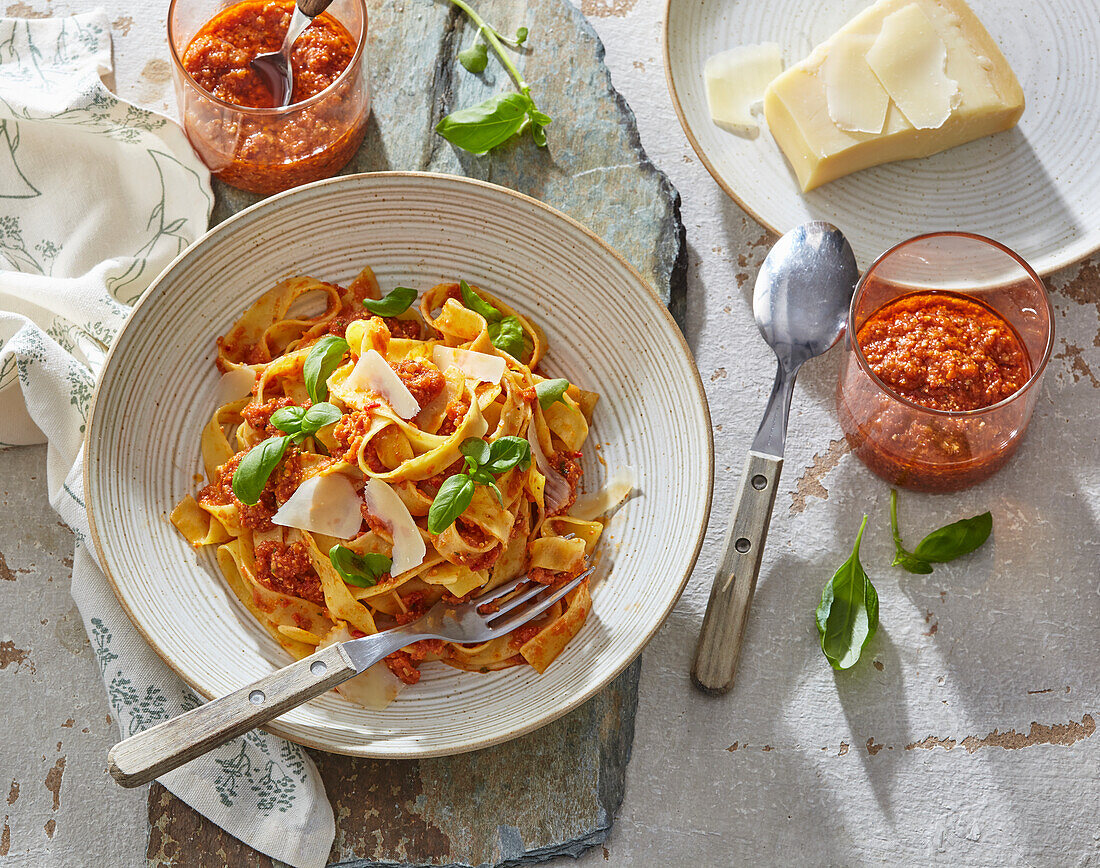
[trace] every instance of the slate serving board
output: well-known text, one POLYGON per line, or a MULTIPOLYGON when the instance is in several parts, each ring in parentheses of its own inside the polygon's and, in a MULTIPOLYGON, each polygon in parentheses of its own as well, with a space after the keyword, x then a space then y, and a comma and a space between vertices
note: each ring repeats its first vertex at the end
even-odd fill
MULTIPOLYGON (((373 114, 361 149, 343 173, 391 170, 437 171, 491 181, 538 198, 589 226, 634 265, 680 319, 684 303, 686 252, 677 192, 642 150, 633 113, 613 87, 598 36, 568 0, 480 0, 476 7, 488 22, 507 35, 523 24, 530 29, 529 45, 514 57, 541 109, 556 119, 547 130, 549 146, 540 150, 525 136, 481 158, 454 149, 432 130, 442 116, 512 86, 506 73, 493 57, 483 75, 471 75, 456 62, 457 52, 472 43, 477 34, 458 10, 442 0, 368 0, 373 114)), ((329 861, 345 866, 509 866, 578 853, 605 840, 621 799, 633 735, 640 661, 636 661, 605 690, 577 710, 542 729, 506 744, 462 756, 414 761, 360 760, 312 751, 337 815, 337 837, 329 861)), ((235 866, 269 866, 272 860, 238 842, 155 784, 149 795, 149 865, 182 868, 221 862, 235 866)), ((262 198, 218 184, 214 223, 262 198)))

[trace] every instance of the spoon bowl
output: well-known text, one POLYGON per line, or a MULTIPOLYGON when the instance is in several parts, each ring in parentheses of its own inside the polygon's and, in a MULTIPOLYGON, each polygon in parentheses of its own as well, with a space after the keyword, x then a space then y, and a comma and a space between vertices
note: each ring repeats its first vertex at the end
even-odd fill
POLYGON ((787 364, 799 364, 826 351, 836 343, 844 332, 852 296, 859 274, 853 252, 843 234, 829 223, 818 221, 800 225, 780 238, 767 255, 758 275, 753 294, 753 312, 758 327, 765 340, 787 364))
POLYGON ((314 18, 319 15, 331 4, 332 0, 298 0, 282 45, 279 51, 257 55, 249 64, 261 77, 274 97, 274 107, 281 108, 291 104, 293 92, 293 67, 291 61, 291 52, 296 41, 309 26, 314 18))

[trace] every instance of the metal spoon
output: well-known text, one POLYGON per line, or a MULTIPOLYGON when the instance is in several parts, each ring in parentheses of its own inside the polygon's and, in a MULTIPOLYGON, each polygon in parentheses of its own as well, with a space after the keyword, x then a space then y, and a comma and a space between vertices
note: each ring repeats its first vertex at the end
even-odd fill
POLYGON ((262 78, 274 97, 275 107, 284 107, 290 104, 293 92, 293 72, 290 56, 293 45, 315 17, 319 15, 331 4, 332 0, 298 0, 281 48, 276 52, 258 55, 251 62, 251 66, 262 78))
POLYGON ((745 626, 755 587, 781 471, 787 424, 795 378, 802 364, 832 347, 843 333, 851 300, 859 275, 851 248, 840 231, 827 222, 809 222, 785 233, 768 253, 754 286, 753 311, 759 330, 778 358, 778 369, 767 409, 746 461, 722 559, 711 592, 692 668, 692 680, 701 690, 722 694, 732 687, 745 626))

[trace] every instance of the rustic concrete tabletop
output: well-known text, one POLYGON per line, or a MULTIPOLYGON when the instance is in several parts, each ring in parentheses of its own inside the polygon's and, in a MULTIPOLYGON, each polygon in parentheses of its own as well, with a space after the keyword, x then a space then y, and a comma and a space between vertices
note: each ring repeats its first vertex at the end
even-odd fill
MULTIPOLYGON (((608 843, 582 856, 583 864, 878 863, 1085 865, 1100 856, 1100 828, 1093 809, 1100 795, 1100 739, 1093 738, 1100 701, 1094 663, 1100 653, 1100 468, 1096 432, 1100 414, 1100 257, 1050 278, 1058 338, 1031 429, 1019 454, 994 480, 955 496, 903 495, 903 521, 914 533, 989 508, 994 514, 994 540, 975 555, 922 577, 892 570, 887 487, 848 454, 831 403, 837 360, 830 356, 806 366, 796 390, 785 470, 735 690, 721 700, 694 693, 686 675, 741 464, 771 384, 772 361, 751 322, 751 285, 771 238, 719 190, 691 150, 671 108, 661 57, 662 0, 581 0, 580 5, 604 41, 614 82, 636 112, 644 148, 680 191, 690 253, 685 326, 711 401, 716 451, 715 508, 700 562, 680 603, 644 654, 634 750, 623 805, 608 843), (881 599, 880 629, 857 668, 835 675, 819 652, 812 616, 822 585, 845 557, 863 513, 872 515, 862 554, 881 599)), ((117 738, 92 654, 68 592, 71 540, 45 500, 44 447, 0 452, 0 683, 5 701, 0 789, 10 787, 0 810, 0 860, 19 865, 82 865, 93 851, 102 865, 142 865, 148 839, 147 792, 121 790, 103 773, 106 750, 117 738)), ((111 0, 118 91, 142 105, 170 110, 170 74, 160 44, 140 39, 131 4, 111 0)), ((6 6, 8 16, 68 14, 98 5, 92 0, 32 0, 6 6)))

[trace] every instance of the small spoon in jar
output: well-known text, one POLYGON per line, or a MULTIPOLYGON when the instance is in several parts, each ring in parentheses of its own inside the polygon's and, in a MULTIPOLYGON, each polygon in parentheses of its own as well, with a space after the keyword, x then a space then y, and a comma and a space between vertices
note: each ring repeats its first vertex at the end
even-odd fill
POLYGON ((287 107, 291 102, 293 91, 293 70, 290 57, 293 45, 313 20, 331 4, 332 0, 297 0, 291 20, 281 48, 276 52, 262 54, 255 57, 251 62, 251 66, 261 77, 274 96, 275 108, 287 107))
POLYGON ((859 273, 852 250, 841 232, 829 223, 817 221, 798 226, 781 237, 767 255, 754 285, 753 310, 758 329, 777 355, 778 369, 768 405, 744 466, 737 499, 699 637, 691 675, 696 686, 708 693, 725 693, 732 686, 748 614, 756 584, 783 461, 786 431, 796 375, 803 363, 831 348, 842 336, 859 273))

